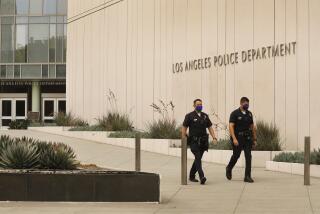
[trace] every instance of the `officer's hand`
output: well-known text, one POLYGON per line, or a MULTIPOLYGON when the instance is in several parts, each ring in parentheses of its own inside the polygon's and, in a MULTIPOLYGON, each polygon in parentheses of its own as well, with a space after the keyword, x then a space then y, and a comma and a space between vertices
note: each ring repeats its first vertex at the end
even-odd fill
POLYGON ((233 139, 233 143, 236 147, 237 145, 238 147, 239 143, 237 139, 233 139))
POLYGON ((255 139, 253 142, 253 147, 254 149, 257 145, 257 141, 255 139))
POLYGON ((213 141, 212 141, 214 145, 217 145, 218 141, 217 142, 217 138, 213 138, 213 141))

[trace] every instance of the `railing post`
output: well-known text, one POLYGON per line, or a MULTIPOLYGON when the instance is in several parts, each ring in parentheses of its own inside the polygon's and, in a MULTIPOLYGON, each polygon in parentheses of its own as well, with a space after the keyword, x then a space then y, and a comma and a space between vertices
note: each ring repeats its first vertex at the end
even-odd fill
POLYGON ((137 132, 135 136, 135 171, 140 172, 141 168, 141 136, 139 132, 137 132))
POLYGON ((310 137, 305 137, 304 144, 304 185, 310 185, 310 137))
POLYGON ((187 137, 186 139, 185 137, 181 139, 181 185, 187 185, 187 137))

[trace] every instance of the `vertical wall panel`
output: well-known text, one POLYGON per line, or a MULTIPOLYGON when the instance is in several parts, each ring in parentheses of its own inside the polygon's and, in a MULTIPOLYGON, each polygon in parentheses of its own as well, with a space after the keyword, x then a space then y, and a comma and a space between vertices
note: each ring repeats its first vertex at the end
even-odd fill
MULTIPOLYGON (((225 67, 221 66, 223 67, 218 67, 217 71, 218 73, 217 92, 218 96, 217 109, 217 114, 221 117, 223 121, 227 121, 228 119, 228 114, 226 111, 226 92, 225 94, 226 88, 226 71, 225 67)), ((218 49, 217 53, 220 54, 225 54, 226 52, 226 2, 224 1, 219 0, 218 3, 218 30, 217 34, 218 40, 217 49, 218 49)), ((222 133, 218 133, 218 137, 225 137, 225 132, 220 132, 222 133)))
MULTIPOLYGON (((218 54, 218 0, 202 0, 202 41, 203 39, 202 46, 202 57, 212 57, 218 54)), ((203 78, 203 87, 202 92, 205 103, 204 104, 206 108, 205 111, 210 114, 217 113, 218 107, 218 68, 213 66, 213 57, 211 60, 212 65, 210 69, 205 71, 203 78)), ((211 119, 214 119, 211 114, 211 119)))
POLYGON ((253 98, 254 94, 253 87, 254 76, 253 65, 253 61, 246 60, 246 62, 242 63, 242 52, 253 48, 253 42, 254 44, 253 35, 253 28, 254 20, 253 13, 254 5, 252 0, 243 0, 239 1, 235 1, 235 18, 236 16, 235 25, 235 49, 240 52, 239 59, 240 63, 236 66, 235 79, 235 102, 238 107, 239 105, 239 101, 241 97, 245 96, 252 100, 251 106, 251 110, 256 113, 254 107, 255 101, 253 98))
POLYGON ((127 80, 128 82, 127 75, 127 20, 127 3, 128 2, 124 1, 116 5, 118 14, 117 18, 116 23, 118 27, 117 34, 117 38, 116 43, 117 41, 116 56, 116 75, 114 81, 116 81, 116 85, 115 94, 117 98, 118 111, 125 112, 127 111, 127 105, 126 101, 127 95, 126 90, 127 92, 127 80))
POLYGON ((136 114, 137 114, 136 118, 136 123, 137 127, 142 127, 145 125, 142 120, 142 115, 144 114, 143 109, 143 83, 144 85, 143 78, 143 71, 142 73, 143 67, 143 42, 144 44, 143 37, 143 5, 144 1, 142 0, 138 0, 137 7, 137 13, 138 15, 137 20, 138 24, 137 29, 137 39, 138 37, 137 46, 137 59, 136 57, 137 63, 137 71, 136 80, 137 84, 136 101, 136 105, 135 105, 137 110, 136 114))
POLYGON ((142 121, 146 122, 149 120, 153 120, 153 110, 150 106, 153 101, 153 96, 154 90, 153 85, 155 80, 154 77, 154 17, 154 0, 143 0, 143 19, 142 23, 143 27, 142 32, 143 41, 142 48, 143 46, 142 53, 142 60, 143 64, 142 77, 143 81, 142 86, 143 90, 142 91, 142 100, 143 98, 142 106, 143 112, 142 117, 142 121))
MULTIPOLYGON (((288 149, 294 149, 298 147, 297 141, 298 125, 297 114, 298 116, 297 107, 297 78, 296 59, 296 55, 290 55, 285 57, 286 63, 286 121, 286 142, 291 142, 286 145, 288 149)), ((295 41, 296 39, 296 0, 286 0, 286 42, 295 41)))
MULTIPOLYGON (((187 45, 187 20, 188 0, 174 0, 173 31, 173 44, 172 48, 173 56, 173 62, 176 63, 182 62, 182 63, 186 61, 187 45)), ((173 101, 176 105, 176 110, 175 114, 179 121, 183 121, 182 120, 187 110, 190 110, 190 108, 187 109, 188 103, 186 95, 186 80, 187 76, 185 72, 180 73, 175 73, 172 77, 172 89, 173 101)))
MULTIPOLYGON (((229 120, 229 116, 232 111, 239 106, 239 99, 235 97, 235 70, 236 65, 231 65, 231 64, 227 66, 226 67, 226 116, 226 120, 229 120)), ((226 16, 226 53, 230 54, 235 52, 235 19, 236 1, 234 0, 227 0, 226 3, 227 3, 226 16)))
POLYGON ((313 147, 318 148, 320 147, 320 137, 319 133, 320 121, 319 111, 320 107, 320 97, 319 92, 320 86, 319 88, 320 74, 319 54, 320 46, 319 40, 320 30, 320 13, 319 15, 320 7, 320 2, 316 0, 309 0, 309 27, 310 49, 310 91, 310 131, 312 139, 312 143, 313 147))
MULTIPOLYGON (((275 101, 274 107, 275 111, 275 124, 279 127, 281 134, 281 140, 285 147, 286 127, 286 86, 285 88, 286 82, 286 63, 285 65, 286 57, 279 57, 274 59, 274 64, 275 62, 274 69, 275 80, 274 87, 275 93, 274 97, 275 101)), ((274 13, 275 23, 274 30, 275 44, 285 43, 286 39, 286 33, 285 29, 286 23, 286 7, 285 0, 276 0, 275 3, 274 13)))
MULTIPOLYGON (((253 95, 254 112, 257 118, 262 118, 268 122, 274 122, 274 58, 269 58, 271 59, 254 60, 253 82, 254 86, 253 90, 254 96, 253 95)), ((260 48, 264 46, 274 45, 274 0, 254 0, 254 18, 253 16, 254 23, 254 48, 260 48)))
MULTIPOLYGON (((201 31, 202 25, 201 27, 201 22, 202 0, 188 0, 186 25, 187 27, 186 31, 186 35, 187 39, 185 45, 187 49, 186 54, 186 59, 182 62, 185 62, 189 60, 198 59, 202 58, 202 44, 201 31)), ((203 70, 195 69, 186 71, 185 67, 184 75, 186 76, 184 87, 186 90, 186 99, 184 103, 186 108, 186 111, 189 112, 193 110, 192 108, 193 100, 197 98, 201 98, 202 94, 201 91, 203 70), (188 87, 185 85, 190 85, 193 87, 188 87)))
POLYGON ((297 93, 298 105, 298 119, 297 123, 299 124, 298 131, 298 139, 299 145, 298 150, 304 150, 303 142, 305 136, 310 136, 310 104, 309 87, 310 81, 309 76, 310 72, 309 65, 309 12, 309 6, 308 1, 304 0, 297 0, 297 7, 298 8, 297 15, 297 47, 296 52, 297 66, 297 77, 298 81, 297 85, 298 95, 297 93))

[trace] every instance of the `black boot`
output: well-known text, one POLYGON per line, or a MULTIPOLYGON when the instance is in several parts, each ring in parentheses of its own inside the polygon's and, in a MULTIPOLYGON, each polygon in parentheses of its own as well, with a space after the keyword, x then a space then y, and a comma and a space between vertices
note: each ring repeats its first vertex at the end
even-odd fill
POLYGON ((228 180, 231 180, 232 178, 232 170, 230 170, 227 166, 226 168, 226 176, 228 180))
POLYGON ((205 178, 207 177, 203 177, 199 180, 201 181, 201 185, 204 185, 207 179, 205 178))
POLYGON ((245 176, 244 181, 244 182, 253 183, 254 183, 254 180, 250 177, 252 176, 245 176))
POLYGON ((192 182, 198 182, 200 181, 195 178, 189 178, 189 181, 192 182))

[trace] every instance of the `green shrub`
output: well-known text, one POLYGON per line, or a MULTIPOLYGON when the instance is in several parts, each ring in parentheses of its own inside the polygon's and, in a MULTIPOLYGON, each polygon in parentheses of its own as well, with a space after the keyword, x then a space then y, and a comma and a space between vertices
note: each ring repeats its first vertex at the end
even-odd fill
POLYGON ((274 124, 273 123, 269 123, 269 124, 265 122, 260 120, 259 122, 258 120, 256 124, 257 128, 257 145, 254 150, 263 151, 281 151, 280 134, 278 127, 274 124))
MULTIPOLYGON (((298 163, 304 163, 304 152, 297 152, 293 153, 287 152, 282 152, 274 157, 273 161, 280 162, 298 163)), ((319 149, 311 152, 310 160, 310 164, 315 164, 320 165, 320 149, 319 149)))
POLYGON ((25 119, 27 120, 14 120, 9 123, 9 129, 27 129, 29 125, 30 121, 29 123, 29 120, 25 119))
MULTIPOLYGON (((109 137, 112 138, 135 138, 135 137, 137 133, 137 131, 118 131, 120 132, 116 132, 110 133, 109 137)), ((150 138, 148 133, 144 132, 140 132, 141 136, 141 138, 150 138)))
POLYGON ((231 139, 222 139, 218 140, 218 141, 216 145, 214 144, 212 143, 214 142, 210 142, 209 147, 209 149, 222 150, 232 150, 232 146, 230 140, 231 139))
POLYGON ((82 126, 88 126, 88 123, 80 118, 76 117, 75 117, 70 113, 58 112, 60 113, 55 114, 54 117, 54 124, 55 122, 57 126, 77 126, 75 127, 82 126))
POLYGON ((147 132, 150 138, 157 139, 180 139, 181 137, 181 128, 179 127, 177 127, 176 121, 173 119, 169 119, 163 118, 165 119, 159 119, 152 122, 147 125, 147 132))
POLYGON ((98 125, 94 125, 90 126, 81 126, 70 128, 69 131, 104 131, 106 130, 102 127, 98 125))
POLYGON ((314 153, 313 153, 315 157, 315 163, 319 165, 320 165, 320 147, 318 150, 314 150, 314 153))
POLYGON ((75 154, 71 147, 61 143, 49 143, 24 137, 20 138, 11 138, 8 136, 0 136, 0 167, 4 168, 19 169, 41 169, 64 170, 71 170, 76 169, 79 163, 76 159, 75 154))
POLYGON ((133 129, 132 122, 127 114, 123 114, 118 112, 110 112, 106 115, 108 116, 103 116, 103 117, 98 119, 98 126, 102 128, 106 131, 132 131, 133 129))

